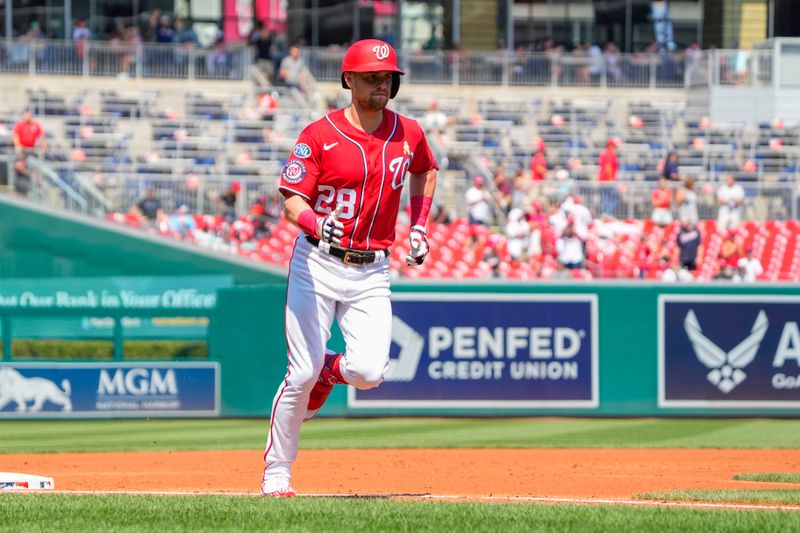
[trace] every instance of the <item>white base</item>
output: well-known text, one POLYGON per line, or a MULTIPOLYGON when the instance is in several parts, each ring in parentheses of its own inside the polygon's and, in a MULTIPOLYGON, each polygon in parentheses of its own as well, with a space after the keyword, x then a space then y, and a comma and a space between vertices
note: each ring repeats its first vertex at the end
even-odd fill
POLYGON ((4 472, 0 472, 0 491, 9 490, 54 490, 54 482, 53 478, 49 477, 27 474, 4 472))

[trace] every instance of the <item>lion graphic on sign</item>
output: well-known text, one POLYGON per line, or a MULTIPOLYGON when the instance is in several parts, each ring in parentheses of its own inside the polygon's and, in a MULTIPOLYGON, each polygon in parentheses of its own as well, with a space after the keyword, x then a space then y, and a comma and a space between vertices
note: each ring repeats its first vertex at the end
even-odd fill
POLYGON ((72 412, 71 391, 71 384, 66 378, 61 383, 63 390, 52 381, 42 378, 26 378, 13 368, 8 366, 1 366, 0 371, 0 411, 10 402, 16 402, 16 412, 40 412, 46 400, 62 407, 63 412, 72 412), (28 408, 28 402, 34 401, 32 405, 28 408))

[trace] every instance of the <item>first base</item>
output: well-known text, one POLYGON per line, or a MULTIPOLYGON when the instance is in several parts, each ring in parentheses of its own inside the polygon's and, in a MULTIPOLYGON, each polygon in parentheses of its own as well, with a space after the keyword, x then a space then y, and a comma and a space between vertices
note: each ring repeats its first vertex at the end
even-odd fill
POLYGON ((53 478, 49 477, 27 474, 4 472, 0 472, 0 491, 9 490, 54 490, 54 482, 53 478))

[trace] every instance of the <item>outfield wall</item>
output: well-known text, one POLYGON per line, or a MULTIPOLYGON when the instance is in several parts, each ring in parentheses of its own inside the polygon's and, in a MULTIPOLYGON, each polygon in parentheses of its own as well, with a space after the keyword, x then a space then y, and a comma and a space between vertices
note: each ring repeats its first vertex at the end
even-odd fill
MULTIPOLYGON (((800 412, 800 293, 799 286, 714 284, 664 285, 632 283, 511 284, 396 284, 393 295, 392 354, 383 385, 367 392, 336 386, 321 416, 537 416, 797 416, 800 412)), ((98 302, 63 296, 67 304, 28 306, 1 287, 0 312, 6 332, 22 318, 106 316, 113 318, 115 343, 126 335, 123 317, 206 316, 209 361, 128 361, 121 352, 114 361, 26 361, 7 357, 0 362, 0 417, 266 416, 286 370, 284 322, 285 284, 234 286, 220 278, 200 308, 192 299, 164 306, 167 278, 136 281, 119 279, 101 290, 98 302), (133 285, 143 296, 119 299, 121 306, 110 296, 133 285)), ((37 296, 39 303, 60 287, 41 284, 27 288, 10 284, 37 296)), ((341 334, 335 330, 329 347, 344 350, 341 334)), ((180 283, 200 288, 209 282, 182 277, 180 283)), ((81 293, 89 278, 73 283, 76 296, 81 293)))
MULTIPOLYGON (((373 391, 355 391, 337 386, 321 414, 330 416, 443 415, 721 416, 795 416, 800 413, 800 287, 764 284, 747 286, 728 284, 666 285, 631 283, 589 284, 395 285, 392 358, 384 385, 373 391)), ((221 289, 217 320, 212 321, 210 353, 222 363, 222 414, 234 416, 265 416, 285 372, 285 344, 282 307, 273 303, 283 300, 284 286, 221 289)), ((336 350, 344 347, 337 331, 329 344, 336 350)))

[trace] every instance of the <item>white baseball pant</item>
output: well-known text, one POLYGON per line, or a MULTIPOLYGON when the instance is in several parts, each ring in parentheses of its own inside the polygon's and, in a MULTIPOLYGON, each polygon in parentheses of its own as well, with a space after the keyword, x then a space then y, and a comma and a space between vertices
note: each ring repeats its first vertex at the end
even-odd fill
POLYGON ((288 347, 288 368, 286 376, 274 399, 265 454, 266 470, 264 475, 290 477, 291 463, 296 459, 301 424, 306 416, 309 395, 323 367, 326 345, 331 336, 330 329, 335 315, 346 344, 346 350, 339 367, 342 376, 348 384, 360 389, 374 388, 381 383, 388 364, 392 321, 389 284, 390 276, 388 259, 364 266, 350 266, 311 245, 301 233, 297 241, 291 262, 287 290, 286 319, 286 335, 288 347))

